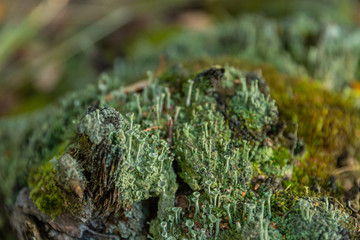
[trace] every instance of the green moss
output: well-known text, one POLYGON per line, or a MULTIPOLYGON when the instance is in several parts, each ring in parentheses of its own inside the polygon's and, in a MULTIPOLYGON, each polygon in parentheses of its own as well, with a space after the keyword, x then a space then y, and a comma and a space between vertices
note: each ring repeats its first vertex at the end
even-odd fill
POLYGON ((41 212, 48 214, 53 218, 63 213, 66 205, 65 196, 63 191, 58 185, 55 179, 56 175, 55 170, 50 162, 47 162, 46 164, 40 167, 37 171, 33 171, 30 176, 29 181, 30 186, 32 189, 30 195, 31 198, 41 212))
POLYGON ((333 191, 328 186, 328 180, 336 168, 337 159, 340 154, 350 151, 357 155, 357 150, 359 146, 360 126, 360 120, 358 112, 355 107, 354 99, 350 96, 346 96, 330 92, 321 87, 318 83, 314 83, 307 79, 283 77, 281 81, 270 78, 268 82, 271 87, 272 96, 277 100, 281 118, 286 121, 291 121, 298 124, 297 134, 299 138, 303 139, 305 143, 307 152, 304 157, 299 160, 294 168, 293 179, 295 188, 298 182, 302 186, 309 186, 313 184, 318 184, 324 191, 333 191))
POLYGON ((298 195, 293 191, 281 190, 283 191, 278 191, 273 194, 272 199, 272 210, 275 216, 277 216, 281 217, 285 216, 288 212, 296 203, 298 199, 298 195))
POLYGON ((273 151, 273 154, 271 159, 272 163, 283 167, 284 166, 288 163, 291 158, 291 155, 288 149, 284 147, 279 147, 273 151))

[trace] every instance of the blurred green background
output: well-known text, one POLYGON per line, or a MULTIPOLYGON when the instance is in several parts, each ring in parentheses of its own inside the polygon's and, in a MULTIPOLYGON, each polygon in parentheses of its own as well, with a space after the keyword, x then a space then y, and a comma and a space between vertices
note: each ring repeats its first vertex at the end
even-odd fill
POLYGON ((316 18, 326 18, 330 21, 350 25, 358 24, 360 18, 358 1, 352 0, 320 0, 316 1, 306 0, 279 0, 275 1, 261 0, 242 1, 218 0, 200 0, 196 1, 184 0, 156 0, 148 1, 124 0, 120 1, 108 0, 97 1, 91 0, 51 0, 45 1, 25 0, 0 1, 0 116, 8 115, 16 115, 41 108, 55 100, 66 92, 78 89, 89 83, 96 83, 98 74, 105 71, 111 71, 115 63, 133 58, 134 52, 138 52, 143 44, 156 47, 184 31, 205 31, 222 22, 234 19, 245 14, 254 13, 273 18, 283 18, 300 12, 304 12, 316 18))

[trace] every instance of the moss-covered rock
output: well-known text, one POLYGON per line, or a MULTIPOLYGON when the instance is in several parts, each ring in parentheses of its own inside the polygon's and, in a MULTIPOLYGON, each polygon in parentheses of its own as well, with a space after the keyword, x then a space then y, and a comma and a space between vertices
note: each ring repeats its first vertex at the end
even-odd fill
MULTIPOLYGON (((322 131, 311 130, 313 137, 305 135, 306 128, 299 123, 295 139, 279 128, 279 121, 289 118, 284 111, 294 111, 290 116, 308 117, 297 110, 282 105, 279 101, 293 101, 289 96, 284 100, 280 97, 283 90, 275 85, 275 78, 285 85, 287 78, 264 66, 262 75, 252 71, 248 65, 246 71, 227 66, 211 68, 197 73, 191 69, 181 68, 177 70, 171 68, 158 77, 149 73, 149 83, 137 93, 114 90, 100 93, 98 105, 89 108, 80 116, 76 117, 78 123, 71 134, 72 138, 62 155, 34 170, 30 178, 31 198, 41 211, 54 217, 66 212, 83 221, 84 226, 91 229, 81 233, 99 237, 117 235, 134 239, 150 234, 148 238, 163 239, 198 238, 202 239, 226 237, 236 239, 279 239, 293 237, 296 231, 290 224, 302 202, 303 187, 309 186, 309 182, 300 181, 301 173, 302 165, 294 166, 294 156, 300 138, 304 139, 306 149, 316 149, 333 158, 339 151, 326 151, 330 146, 324 141, 313 142, 322 137, 322 131), (128 225, 128 221, 139 222, 139 228, 132 228, 131 232, 120 230, 128 225), (99 228, 92 224, 98 221, 109 224, 110 228, 99 228), (150 231, 144 228, 144 219, 151 220, 150 231), (301 190, 286 188, 289 181, 301 190), (272 96, 278 97, 276 106, 272 96), (270 75, 270 81, 266 81, 266 75, 270 75)), ((339 227, 348 229, 344 236, 348 236, 355 231, 349 224, 354 220, 341 209, 334 208, 333 212, 338 211, 344 218, 339 227)), ((308 151, 301 161, 308 161, 313 155, 308 151)), ((326 95, 326 91, 319 88, 311 93, 326 95)), ((330 95, 344 102, 335 101, 338 105, 349 100, 330 95)), ((293 80, 293 84, 307 84, 301 80, 293 80)), ((333 233, 321 230, 324 235, 333 233)), ((295 88, 293 94, 302 89, 295 88)), ((294 105, 302 101, 293 100, 294 105)), ((315 218, 323 217, 319 212, 315 218)), ((314 123, 307 122, 312 128, 314 123)), ((354 143, 349 136, 349 143, 354 143)), ((340 234, 337 229, 333 234, 340 234)), ((332 101, 324 97, 324 101, 332 101)), ((349 103, 343 106, 353 106, 349 103)))
MULTIPOLYGON (((329 194, 337 198, 342 191, 329 188, 326 182, 336 167, 336 156, 349 147, 356 149, 358 143, 356 139, 358 119, 353 98, 332 93, 307 79, 289 78, 264 65, 256 66, 236 61, 230 63, 235 67, 230 67, 219 60, 216 66, 205 61, 199 61, 189 67, 169 67, 161 75, 148 74, 149 80, 136 92, 103 87, 90 98, 78 103, 81 107, 87 102, 94 103, 82 112, 57 120, 70 122, 72 127, 67 130, 67 147, 49 146, 49 152, 56 152, 50 162, 45 159, 33 162, 33 170, 29 178, 30 195, 39 210, 57 220, 66 214, 80 222, 78 232, 82 237, 143 239, 147 236, 156 239, 222 239, 288 239, 300 237, 305 238, 316 230, 319 237, 350 238, 355 234, 354 219, 340 204, 326 203, 316 200, 329 194), (341 112, 350 126, 340 124, 335 116, 341 112), (316 182, 322 187, 317 192, 309 187, 316 182), (286 129, 283 122, 295 122, 286 129), (303 106, 321 116, 310 114, 303 106), (313 216, 317 224, 310 224, 313 216), (316 178, 308 179, 309 174, 313 174, 316 178), (319 173, 314 169, 325 169, 319 173)), ((59 228, 52 227, 39 234, 46 236, 59 228)), ((38 226, 48 223, 44 220, 32 223, 38 226)), ((61 234, 67 234, 63 228, 61 234)))
MULTIPOLYGON (((154 239, 319 239, 342 239, 355 238, 359 197, 358 187, 352 196, 347 196, 348 191, 339 174, 339 157, 345 154, 358 157, 360 122, 357 104, 358 99, 352 91, 342 92, 354 76, 356 56, 345 47, 348 42, 357 52, 357 42, 345 40, 344 36, 357 37, 351 34, 331 35, 328 31, 321 32, 316 20, 313 28, 301 31, 302 27, 312 21, 306 17, 293 19, 287 26, 260 17, 252 16, 241 20, 218 32, 211 40, 212 44, 202 44, 209 39, 201 33, 191 46, 181 38, 164 50, 167 57, 178 59, 187 54, 199 53, 197 57, 202 56, 236 55, 258 61, 269 61, 283 72, 294 74, 290 76, 279 72, 270 65, 239 61, 237 57, 184 61, 182 65, 171 65, 156 74, 147 71, 148 81, 129 87, 122 86, 114 76, 102 75, 97 88, 90 87, 85 91, 72 94, 64 98, 62 102, 34 115, 23 118, 0 121, 1 136, 5 141, 0 144, 0 176, 4 183, 0 187, 9 207, 21 187, 30 187, 30 197, 42 213, 51 216, 56 223, 65 215, 77 220, 78 237, 99 239, 103 238, 154 239), (326 71, 325 67, 350 60, 349 70, 336 68, 326 71), (339 92, 335 93, 307 76, 319 77, 339 92), (322 35, 316 49, 306 43, 308 38, 316 38, 322 35), (341 86, 334 86, 335 76, 341 76, 341 86), (333 46, 330 40, 336 38, 340 45, 333 46), (325 196, 332 196, 331 205, 325 196), (241 49, 234 43, 242 43, 241 49)), ((20 237, 28 225, 36 227, 43 238, 70 236, 69 231, 24 208, 22 213, 30 219, 22 228, 17 228, 20 237)), ((19 211, 13 211, 14 220, 19 211)))

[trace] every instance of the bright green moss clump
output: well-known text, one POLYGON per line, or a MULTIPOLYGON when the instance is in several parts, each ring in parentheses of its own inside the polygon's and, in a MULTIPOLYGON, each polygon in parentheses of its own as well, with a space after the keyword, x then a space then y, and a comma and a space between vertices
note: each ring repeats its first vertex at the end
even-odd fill
POLYGON ((44 166, 40 167, 37 171, 30 175, 29 183, 32 189, 30 197, 41 211, 49 215, 53 218, 59 215, 64 211, 66 204, 64 193, 55 180, 56 174, 55 170, 50 162, 47 162, 44 166))

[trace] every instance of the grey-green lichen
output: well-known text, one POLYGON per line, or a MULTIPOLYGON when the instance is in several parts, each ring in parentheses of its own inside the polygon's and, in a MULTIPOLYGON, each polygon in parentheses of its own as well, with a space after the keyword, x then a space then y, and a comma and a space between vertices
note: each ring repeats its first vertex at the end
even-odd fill
POLYGON ((91 142, 95 144, 99 144, 104 138, 108 137, 109 133, 114 132, 120 128, 122 123, 122 116, 117 112, 110 109, 104 108, 106 109, 95 109, 84 116, 79 125, 79 133, 87 135, 90 139, 91 142))
POLYGON ((147 237, 143 234, 138 234, 142 232, 145 225, 146 217, 146 212, 144 211, 144 207, 141 203, 137 202, 138 203, 134 203, 131 209, 123 213, 125 218, 117 222, 112 224, 108 227, 109 229, 109 233, 118 235, 122 238, 129 239, 143 240, 147 237))
MULTIPOLYGON (((87 114, 84 116, 79 125, 79 142, 71 148, 72 154, 78 158, 85 174, 90 175, 89 179, 90 183, 87 190, 92 193, 91 195, 100 197, 104 193, 109 191, 114 192, 114 198, 112 204, 117 205, 115 209, 120 208, 126 208, 130 206, 135 202, 147 199, 151 197, 159 197, 165 195, 171 196, 174 192, 176 188, 175 177, 172 167, 173 158, 170 154, 167 141, 161 138, 161 131, 141 129, 140 125, 135 123, 135 113, 129 113, 124 117, 114 109, 110 108, 104 108, 102 109, 89 109, 87 114)), ((99 201, 99 205, 104 203, 99 201)))
POLYGON ((324 197, 323 201, 316 199, 300 199, 292 210, 288 214, 285 219, 280 221, 281 227, 288 237, 286 238, 288 239, 348 239, 349 230, 346 228, 350 217, 346 212, 340 210, 329 201, 328 197, 324 197))
POLYGON ((82 198, 85 185, 85 178, 82 173, 81 168, 76 160, 69 155, 70 154, 65 153, 65 154, 61 156, 58 160, 54 159, 53 163, 54 161, 55 167, 54 167, 57 177, 56 175, 56 180, 59 185, 63 187, 63 189, 69 192, 75 193, 81 200, 82 198))
MULTIPOLYGON (((230 82, 227 88, 217 89, 215 85, 213 89, 207 88, 205 93, 210 92, 211 95, 204 94, 204 89, 194 88, 197 90, 191 105, 184 107, 182 119, 190 119, 181 124, 175 126, 177 130, 175 134, 174 142, 176 146, 175 150, 181 170, 180 174, 185 182, 194 190, 202 190, 207 189, 206 182, 211 182, 211 186, 225 189, 229 186, 234 186, 249 182, 253 173, 252 162, 266 162, 272 157, 272 151, 269 147, 262 145, 260 141, 255 140, 251 135, 252 126, 256 126, 256 129, 261 132, 263 128, 271 125, 277 119, 277 111, 273 101, 264 98, 263 94, 259 92, 257 80, 253 79, 251 86, 247 92, 246 73, 227 68, 225 72, 231 71, 232 73, 225 75, 220 74, 218 79, 212 79, 216 81, 230 82), (220 95, 222 91, 228 90, 235 87, 236 93, 232 96, 220 95), (243 79, 240 87, 236 87, 234 83, 239 78, 243 79), (268 116, 267 106, 272 106, 271 116, 268 116), (232 122, 233 127, 233 132, 230 128, 226 121, 232 122), (249 120, 251 119, 254 125, 250 125, 249 120), (235 132, 242 132, 241 137, 235 132), (216 177, 222 174, 225 174, 220 178, 216 177), (221 107, 217 101, 221 101, 221 107), (228 110, 219 109, 220 107, 228 110), (263 101, 261 104, 257 101, 263 101)), ((199 79, 204 82, 212 80, 203 73, 199 79)), ((210 71, 205 73, 212 76, 210 71)), ((195 87, 198 85, 195 81, 195 87)))
POLYGON ((241 81, 241 89, 237 90, 233 97, 231 99, 229 105, 230 110, 229 114, 233 119, 235 121, 243 121, 243 126, 254 131, 258 131, 264 129, 265 126, 269 126, 272 124, 274 124, 277 119, 278 113, 277 107, 275 105, 275 101, 271 100, 269 95, 265 96, 259 89, 258 85, 258 81, 255 77, 251 83, 249 88, 246 81, 246 77, 239 74, 239 81, 241 81))

